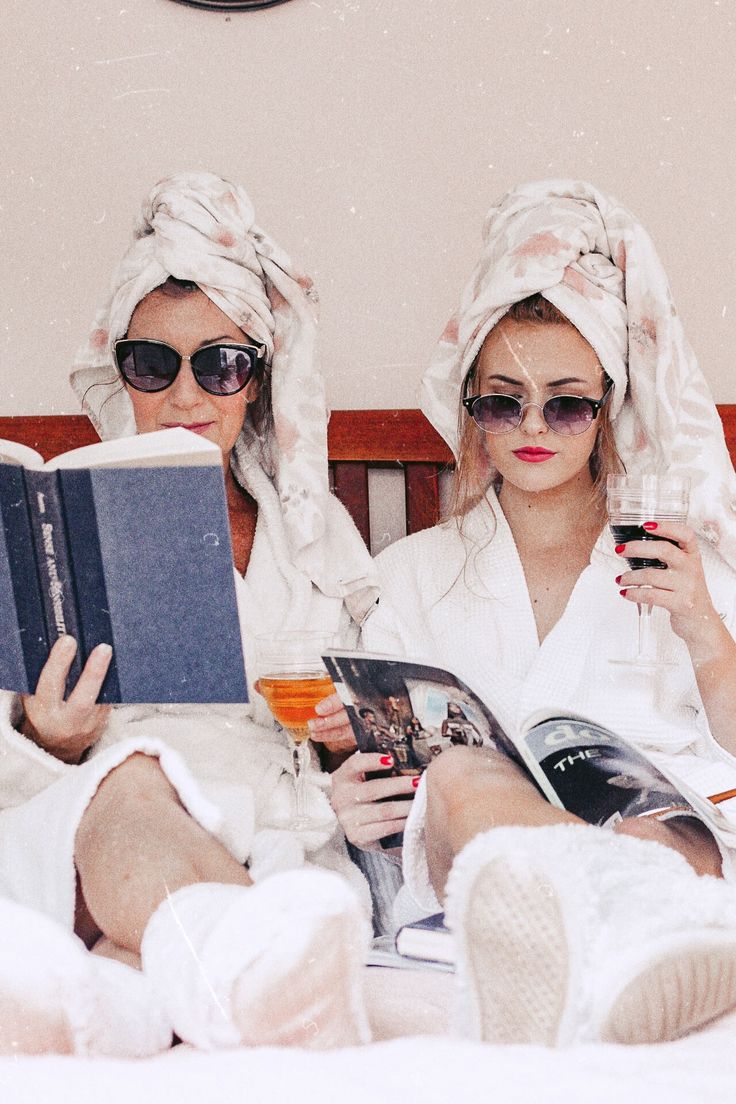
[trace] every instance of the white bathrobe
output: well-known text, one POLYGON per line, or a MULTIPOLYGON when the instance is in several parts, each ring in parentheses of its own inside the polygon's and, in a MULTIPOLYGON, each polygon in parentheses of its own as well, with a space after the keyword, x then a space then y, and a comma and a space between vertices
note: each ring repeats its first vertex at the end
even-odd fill
MULTIPOLYGON (((114 706, 105 732, 81 765, 64 765, 15 730, 20 711, 18 697, 0 691, 0 894, 48 913, 69 928, 73 926, 75 893, 74 838, 81 818, 99 783, 111 769, 139 750, 157 757, 188 811, 206 829, 213 833, 241 863, 247 862, 254 881, 273 871, 300 866, 307 862, 339 870, 352 881, 370 910, 366 885, 348 858, 327 795, 328 778, 317 770, 310 773, 309 810, 326 828, 296 833, 283 827, 294 814, 293 760, 284 735, 273 720, 264 700, 254 691, 255 669, 254 638, 262 632, 306 628, 334 630, 346 645, 354 644, 357 632, 340 599, 323 595, 290 559, 280 502, 272 483, 258 465, 247 470, 247 488, 258 503, 258 518, 251 558, 244 578, 236 577, 250 705, 114 706)), ((335 534, 349 527, 340 502, 329 500, 335 534)))
MULTIPOLYGON (((614 580, 623 568, 608 529, 602 533, 558 623, 540 645, 527 586, 516 546, 494 492, 466 518, 464 542, 454 521, 394 543, 380 555, 381 604, 364 625, 362 638, 365 649, 397 654, 448 667, 470 685, 492 708, 505 728, 518 730, 531 715, 541 710, 556 714, 572 710, 621 734, 706 797, 736 786, 736 760, 711 737, 686 646, 672 631, 665 611, 654 610, 658 653, 675 664, 655 671, 611 664, 610 659, 634 655, 637 630, 637 607, 621 598, 614 580)), ((411 892, 429 908, 437 906, 427 879, 423 835, 423 786, 415 800, 405 836, 404 867, 411 892)), ((733 635, 736 629, 736 574, 704 541, 701 550, 708 584, 715 606, 733 635)), ((719 843, 727 855, 736 845, 736 800, 719 806, 734 824, 734 831, 722 833, 719 843)))

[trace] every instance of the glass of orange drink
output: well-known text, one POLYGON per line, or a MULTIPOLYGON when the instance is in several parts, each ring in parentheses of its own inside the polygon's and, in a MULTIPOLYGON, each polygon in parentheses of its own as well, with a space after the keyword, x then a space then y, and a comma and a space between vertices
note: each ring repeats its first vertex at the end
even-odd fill
POLYGON ((275 633, 257 638, 257 690, 265 699, 272 714, 286 732, 291 744, 295 775, 296 827, 306 826, 310 820, 307 810, 307 774, 311 760, 307 721, 317 716, 315 706, 335 691, 321 658, 324 652, 336 645, 337 641, 334 633, 315 630, 297 631, 275 633))

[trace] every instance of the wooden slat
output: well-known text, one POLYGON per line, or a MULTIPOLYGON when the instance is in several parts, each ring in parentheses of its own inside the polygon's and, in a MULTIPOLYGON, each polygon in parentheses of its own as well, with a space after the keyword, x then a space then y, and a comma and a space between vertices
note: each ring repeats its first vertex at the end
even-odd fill
POLYGON ((723 404, 718 406, 719 412, 723 425, 726 442, 734 466, 736 466, 736 404, 723 404))
MULTIPOLYGON (((329 429, 330 460, 357 460, 369 462, 414 462, 451 463, 452 457, 448 448, 420 411, 415 409, 388 410, 337 410, 332 412, 329 429)), ((35 448, 47 459, 60 452, 96 441, 97 435, 85 415, 29 415, 0 417, 0 437, 16 440, 35 448)), ((718 407, 723 423, 726 440, 732 459, 736 460, 736 404, 722 404, 718 407)))
POLYGON ((347 461, 337 461, 330 464, 333 477, 333 491, 351 515, 366 545, 370 548, 370 532, 367 464, 363 462, 347 461))
POLYGON ((407 534, 414 533, 435 525, 439 519, 440 511, 438 465, 429 463, 412 463, 406 465, 405 480, 407 534))
POLYGON ((420 411, 416 409, 380 410, 336 410, 332 412, 328 430, 329 453, 332 460, 363 460, 372 462, 393 461, 449 463, 452 459, 449 448, 420 411))
MULTIPOLYGON (((405 469, 405 483, 408 532, 415 532, 435 523, 439 515, 438 470, 452 462, 450 451, 418 409, 340 410, 332 412, 329 429, 329 449, 335 492, 349 510, 366 542, 370 540, 367 466, 399 465, 405 469)), ((67 450, 97 441, 97 435, 85 415, 30 415, 0 418, 0 437, 18 441, 38 450, 45 460, 67 450)), ((723 404, 718 407, 723 423, 726 441, 732 460, 736 460, 736 404, 723 404)))
POLYGON ((47 460, 63 452, 92 443, 97 442, 99 438, 88 418, 81 415, 55 415, 0 417, 0 438, 17 441, 36 450, 47 460))

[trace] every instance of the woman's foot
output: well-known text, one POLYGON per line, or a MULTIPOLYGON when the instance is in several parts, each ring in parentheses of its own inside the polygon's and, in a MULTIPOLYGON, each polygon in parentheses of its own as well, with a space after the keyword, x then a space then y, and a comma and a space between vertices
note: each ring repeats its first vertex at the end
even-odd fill
POLYGON ((251 887, 205 883, 181 888, 159 907, 146 928, 142 946, 143 967, 167 1008, 179 1037, 200 1048, 281 1045, 320 1049, 365 1043, 369 1036, 360 983, 369 935, 367 922, 350 887, 335 874, 311 869, 275 875, 251 887))
POLYGON ((172 1031, 155 999, 149 982, 140 973, 120 964, 91 956, 80 940, 43 914, 2 899, 0 903, 0 1054, 33 1054, 50 1053, 142 1057, 165 1050, 171 1045, 172 1031))
POLYGON ((457 941, 462 1025, 470 1035, 495 1043, 532 1043, 551 1046, 590 1041, 649 1043, 678 1038, 736 1006, 736 890, 715 878, 697 876, 682 857, 657 844, 619 836, 587 826, 559 825, 545 828, 500 828, 476 837, 457 858, 448 881, 446 915, 457 941))

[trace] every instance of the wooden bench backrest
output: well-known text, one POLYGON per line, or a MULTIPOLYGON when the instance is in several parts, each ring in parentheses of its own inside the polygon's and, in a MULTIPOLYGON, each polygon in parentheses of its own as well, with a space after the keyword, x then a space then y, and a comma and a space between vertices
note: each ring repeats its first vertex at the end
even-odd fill
MULTIPOLYGON (((448 448, 419 410, 333 410, 329 427, 330 476, 334 491, 350 512, 366 542, 370 547, 368 473, 371 468, 396 468, 404 473, 407 533, 413 533, 437 523, 440 511, 439 473, 451 465, 452 458, 448 448)), ((46 459, 68 450, 97 441, 97 435, 85 415, 40 415, 30 416, 0 417, 0 438, 16 440, 37 450, 46 459)), ((718 406, 732 460, 736 459, 736 404, 718 406)))

